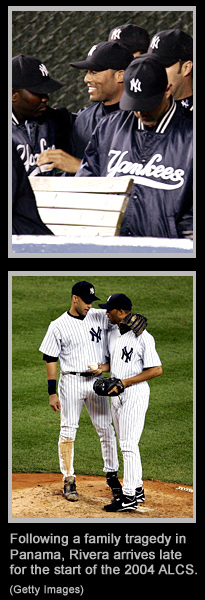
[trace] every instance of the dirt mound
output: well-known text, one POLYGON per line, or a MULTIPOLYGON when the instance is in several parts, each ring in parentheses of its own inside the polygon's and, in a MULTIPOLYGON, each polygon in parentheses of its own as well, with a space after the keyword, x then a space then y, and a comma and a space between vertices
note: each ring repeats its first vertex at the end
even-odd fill
POLYGON ((25 518, 32 519, 41 518, 45 519, 82 518, 100 519, 107 518, 115 519, 140 518, 175 518, 183 519, 193 517, 193 488, 189 486, 175 483, 164 483, 156 480, 150 481, 144 481, 144 486, 146 500, 144 504, 139 504, 137 510, 133 513, 108 513, 103 510, 104 505, 110 503, 112 494, 106 484, 105 477, 98 477, 83 475, 76 475, 77 490, 79 494, 79 502, 68 502, 63 495, 63 483, 61 474, 45 473, 26 474, 14 473, 12 479, 12 518, 21 519, 25 518))

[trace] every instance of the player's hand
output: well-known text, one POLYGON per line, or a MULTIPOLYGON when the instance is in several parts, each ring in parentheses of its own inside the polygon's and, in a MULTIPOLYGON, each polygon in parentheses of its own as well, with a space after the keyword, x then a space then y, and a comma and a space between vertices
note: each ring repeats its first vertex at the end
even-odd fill
POLYGON ((60 402, 58 397, 57 394, 53 394, 49 396, 49 403, 53 411, 60 411, 61 407, 60 406, 60 402))
POLYGON ((82 160, 72 156, 64 151, 60 149, 49 149, 39 154, 37 161, 38 166, 46 165, 44 170, 49 170, 54 168, 58 168, 66 172, 72 173, 76 173, 82 160))
POLYGON ((108 395, 112 394, 114 392, 118 393, 118 391, 117 386, 114 386, 108 393, 108 395))
POLYGON ((95 374, 101 374, 103 371, 102 365, 99 363, 98 364, 98 369, 94 370, 90 368, 90 365, 88 365, 89 369, 88 368, 88 372, 91 372, 95 374))
MULTIPOLYGON (((112 394, 114 392, 118 392, 118 390, 117 386, 114 386, 108 393, 108 395, 112 394)), ((127 386, 127 381, 125 379, 121 379, 121 381, 125 389, 127 386)))

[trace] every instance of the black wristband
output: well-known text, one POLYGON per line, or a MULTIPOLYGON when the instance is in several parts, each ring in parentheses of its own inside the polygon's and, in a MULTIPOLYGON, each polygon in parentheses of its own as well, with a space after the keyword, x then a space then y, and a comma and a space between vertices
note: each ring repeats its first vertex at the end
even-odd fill
POLYGON ((56 394, 56 380, 48 380, 48 391, 49 395, 56 394))

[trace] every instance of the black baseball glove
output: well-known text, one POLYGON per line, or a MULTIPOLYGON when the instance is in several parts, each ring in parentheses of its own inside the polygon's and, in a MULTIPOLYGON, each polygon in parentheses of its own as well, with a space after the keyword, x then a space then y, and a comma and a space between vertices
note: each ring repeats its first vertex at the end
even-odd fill
POLYGON ((127 332, 131 330, 135 333, 136 337, 140 335, 144 330, 147 326, 147 318, 137 313, 138 314, 129 313, 119 324, 120 333, 122 334, 127 332))
POLYGON ((123 392, 124 392, 124 386, 121 380, 114 377, 110 378, 105 378, 101 377, 103 378, 97 378, 94 383, 93 388, 96 394, 100 396, 109 396, 107 395, 113 396, 117 396, 123 392), (118 391, 117 392, 113 391, 110 395, 109 392, 116 386, 118 391))

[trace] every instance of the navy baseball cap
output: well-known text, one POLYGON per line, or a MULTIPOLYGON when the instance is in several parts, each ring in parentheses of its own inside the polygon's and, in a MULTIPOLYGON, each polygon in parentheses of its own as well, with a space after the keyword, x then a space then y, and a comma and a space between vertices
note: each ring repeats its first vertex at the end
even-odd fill
POLYGON ((125 71, 123 77, 124 91, 121 97, 119 106, 122 110, 135 111, 152 111, 160 104, 168 84, 167 74, 164 66, 159 62, 157 58, 146 53, 139 56, 133 60, 125 71))
POLYGON ((132 53, 126 48, 117 42, 110 42, 106 41, 92 46, 88 53, 86 60, 83 61, 71 62, 70 65, 77 68, 82 69, 101 71, 108 70, 106 69, 122 70, 126 69, 130 62, 132 61, 133 57, 132 53))
POLYGON ((66 83, 55 80, 51 78, 47 69, 45 65, 37 58, 33 56, 20 54, 16 56, 12 59, 12 87, 18 89, 25 89, 35 94, 45 94, 56 91, 65 85, 66 83))
POLYGON ((193 60, 193 41, 192 37, 183 31, 179 29, 170 29, 161 31, 154 35, 151 40, 150 45, 148 49, 148 54, 152 56, 155 55, 162 64, 167 68, 172 65, 176 63, 180 60, 182 61, 193 60))
POLYGON ((131 310, 132 306, 131 300, 125 295, 121 293, 117 293, 110 296, 105 304, 99 304, 100 309, 101 308, 106 308, 107 310, 108 311, 114 309, 118 309, 131 310))
POLYGON ((95 295, 95 291, 94 286, 90 283, 86 281, 80 281, 75 284, 72 288, 72 295, 74 295, 78 296, 84 301, 88 303, 91 303, 95 300, 99 300, 101 299, 96 296, 95 295))
POLYGON ((147 52, 149 45, 150 39, 147 30, 134 24, 129 24, 129 23, 121 26, 117 26, 109 32, 108 42, 114 40, 118 42, 123 45, 130 50, 130 52, 134 53, 138 51, 142 51, 147 52))

